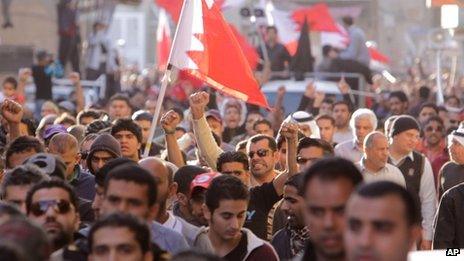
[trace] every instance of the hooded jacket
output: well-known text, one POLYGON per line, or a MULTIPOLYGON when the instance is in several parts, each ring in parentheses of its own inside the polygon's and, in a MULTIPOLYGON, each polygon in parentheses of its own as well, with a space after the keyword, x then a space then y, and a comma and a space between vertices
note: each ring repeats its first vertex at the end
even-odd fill
MULTIPOLYGON (((280 260, 278 256, 272 245, 265 241, 259 238, 255 235, 249 230, 245 228, 242 228, 241 231, 247 238, 247 252, 243 260, 244 261, 275 261, 280 260)), ((201 237, 205 235, 207 236, 208 231, 208 227, 201 227, 197 236, 197 241, 201 237)), ((209 249, 208 252, 214 254, 215 250, 209 240, 206 245, 201 248, 205 250, 209 249)))
POLYGON ((121 157, 121 151, 119 142, 112 136, 109 134, 104 133, 104 134, 99 135, 94 141, 90 148, 90 150, 86 160, 87 166, 89 170, 92 174, 95 174, 93 169, 92 167, 91 160, 94 153, 98 151, 105 151, 109 153, 115 158, 121 157))

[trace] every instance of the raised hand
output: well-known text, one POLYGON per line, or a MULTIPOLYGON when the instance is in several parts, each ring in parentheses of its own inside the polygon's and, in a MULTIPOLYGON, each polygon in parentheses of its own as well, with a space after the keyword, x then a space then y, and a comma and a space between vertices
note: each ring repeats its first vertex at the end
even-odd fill
POLYGON ((314 98, 315 92, 316 94, 316 89, 314 84, 315 83, 311 81, 306 87, 306 89, 304 95, 309 98, 314 98))
POLYGON ((20 123, 23 116, 23 110, 22 106, 18 103, 14 101, 9 99, 5 99, 1 106, 1 113, 4 119, 10 123, 16 124, 20 123))
POLYGON ((166 134, 171 134, 175 133, 176 128, 180 121, 179 115, 173 110, 170 110, 162 116, 161 121, 162 128, 163 128, 166 134))
POLYGON ((28 68, 22 68, 19 70, 18 77, 19 81, 23 83, 26 83, 32 75, 32 71, 28 68))
POLYGON ((201 91, 190 95, 189 100, 190 109, 192 114, 193 119, 197 120, 203 117, 204 112, 206 107, 209 102, 209 95, 207 92, 201 91))
POLYGON ((286 92, 286 87, 284 86, 280 86, 277 91, 277 96, 281 98, 285 96, 286 92))
POLYGON ((288 140, 296 141, 298 136, 298 125, 294 123, 283 123, 281 127, 279 132, 281 136, 285 137, 288 140))
POLYGON ((342 94, 348 94, 350 90, 350 87, 346 81, 344 77, 342 77, 338 83, 337 85, 339 89, 342 94))

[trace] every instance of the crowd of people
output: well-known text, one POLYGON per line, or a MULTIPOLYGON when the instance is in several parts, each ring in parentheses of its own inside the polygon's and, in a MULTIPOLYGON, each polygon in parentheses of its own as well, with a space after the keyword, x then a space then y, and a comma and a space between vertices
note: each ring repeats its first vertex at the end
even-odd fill
MULTIPOLYGON (((372 91, 379 92, 378 99, 366 99, 366 108, 357 108, 351 91, 357 85, 344 78, 337 79, 340 95, 325 94, 309 83, 296 111, 284 111, 285 86, 280 88, 273 108, 268 111, 185 81, 171 87, 163 105, 155 102, 156 93, 147 79, 133 81, 134 88, 114 95, 96 104, 85 104, 80 75, 77 71, 67 75, 75 88, 67 101, 53 101, 51 79, 46 54, 39 53, 37 65, 20 70, 19 75, 6 78, 2 84, 3 101, 1 105, 0 148, 3 155, 2 162, 0 217, 0 260, 331 260, 407 260, 409 251, 455 248, 464 248, 464 227, 460 222, 464 215, 464 131, 461 86, 455 87, 440 107, 433 102, 436 89, 412 78, 392 87, 373 80, 372 91), (37 90, 33 109, 26 106, 25 87, 32 78, 37 90), (152 142, 149 134, 156 106, 163 107, 152 142), (141 156, 147 143, 152 143, 148 158, 141 156)), ((285 78, 291 76, 286 49, 276 41, 277 29, 269 27, 266 47, 271 59, 255 72, 257 80, 262 84, 274 78, 285 78)), ((366 67, 365 52, 357 50, 357 41, 352 41, 349 48, 342 52, 330 46, 323 47, 324 60, 317 70, 345 67, 366 67)), ((348 19, 347 24, 351 37, 362 40, 362 32, 353 28, 353 21, 348 19)))

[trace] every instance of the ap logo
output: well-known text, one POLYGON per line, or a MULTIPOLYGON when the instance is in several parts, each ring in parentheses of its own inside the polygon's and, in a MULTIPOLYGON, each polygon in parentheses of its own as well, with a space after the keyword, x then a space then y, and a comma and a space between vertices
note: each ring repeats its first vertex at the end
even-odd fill
POLYGON ((446 256, 456 256, 460 254, 460 249, 458 248, 447 248, 446 252, 446 256))

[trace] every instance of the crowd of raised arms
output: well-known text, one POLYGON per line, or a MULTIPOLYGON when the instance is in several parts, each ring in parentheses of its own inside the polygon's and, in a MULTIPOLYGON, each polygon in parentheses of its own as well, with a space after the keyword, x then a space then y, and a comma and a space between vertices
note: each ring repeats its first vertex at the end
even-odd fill
MULTIPOLYGON (((296 112, 285 108, 286 87, 279 87, 271 109, 260 108, 183 78, 170 86, 162 104, 156 102, 159 81, 151 75, 132 72, 125 79, 123 91, 111 84, 106 98, 91 104, 85 102, 80 72, 66 74, 74 88, 67 100, 53 100, 49 54, 41 52, 37 54, 37 63, 2 82, 3 101, 0 108, 1 191, 0 214, 0 260, 231 260, 387 260, 405 261, 411 251, 464 248, 464 165, 463 80, 452 86, 444 86, 444 103, 437 104, 438 87, 420 76, 414 68, 401 80, 391 84, 368 70, 363 55, 354 56, 348 52, 355 47, 350 45, 346 51, 324 45, 322 62, 315 69, 320 72, 331 71, 334 67, 367 68, 368 92, 377 93, 375 98, 353 95, 357 83, 341 77, 335 80, 339 94, 324 93, 312 83, 308 83, 296 112), (152 141, 149 134, 157 105, 162 107, 152 141), (36 86, 35 98, 28 98, 25 91, 31 82, 36 86), (147 143, 151 144, 148 157, 141 157, 147 143), (361 98, 365 107, 356 108, 361 98)), ((261 85, 275 79, 286 79, 290 76, 288 51, 277 40, 277 29, 268 26, 266 44, 270 58, 254 74, 261 85)), ((354 21, 347 21, 349 29, 354 21)))

